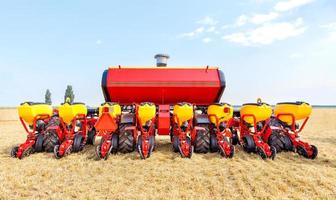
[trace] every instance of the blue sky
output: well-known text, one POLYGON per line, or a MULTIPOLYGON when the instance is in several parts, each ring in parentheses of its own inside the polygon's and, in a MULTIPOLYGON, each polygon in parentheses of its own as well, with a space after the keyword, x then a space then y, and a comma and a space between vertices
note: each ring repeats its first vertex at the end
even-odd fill
POLYGON ((2 1, 0 8, 0 88, 0 106, 14 106, 24 101, 44 101, 44 94, 47 87, 51 90, 53 103, 56 105, 62 102, 66 85, 73 85, 75 93, 75 100, 94 106, 102 102, 103 98, 100 83, 103 70, 112 65, 155 65, 153 57, 155 53, 166 53, 170 55, 169 65, 204 66, 208 65, 219 66, 226 74, 227 86, 223 96, 223 101, 238 104, 254 101, 259 96, 265 101, 273 104, 280 101, 291 101, 302 100, 315 104, 336 104, 336 0, 284 0, 200 1, 196 0, 176 1, 65 1, 28 0, 26 1, 2 1))

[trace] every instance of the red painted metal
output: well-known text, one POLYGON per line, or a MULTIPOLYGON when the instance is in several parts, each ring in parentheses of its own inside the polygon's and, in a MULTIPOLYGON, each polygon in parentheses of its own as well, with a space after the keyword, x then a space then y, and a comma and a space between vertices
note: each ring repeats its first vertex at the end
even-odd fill
POLYGON ((291 113, 281 113, 276 116, 276 117, 279 121, 280 120, 279 117, 282 116, 286 116, 291 117, 292 121, 291 130, 290 130, 283 128, 282 129, 282 133, 283 133, 288 136, 296 150, 299 147, 304 148, 307 153, 309 158, 311 158, 312 157, 314 152, 313 151, 312 147, 309 143, 303 142, 304 141, 300 140, 299 133, 302 131, 306 124, 309 118, 310 117, 305 118, 299 129, 300 130, 296 130, 295 123, 296 125, 296 120, 294 115, 291 113))
POLYGON ((188 120, 188 127, 184 130, 183 131, 179 125, 180 123, 180 119, 175 115, 174 114, 172 120, 174 124, 173 127, 173 135, 178 137, 180 143, 179 144, 180 154, 181 152, 182 157, 190 158, 191 156, 191 152, 192 144, 195 139, 195 130, 193 130, 193 119, 188 120), (191 143, 188 143, 187 140, 188 133, 190 134, 191 138, 191 143))
POLYGON ((44 114, 42 115, 38 115, 34 117, 32 128, 31 131, 29 128, 22 118, 20 116, 20 121, 24 128, 27 134, 27 138, 25 142, 22 144, 20 144, 16 153, 16 157, 20 159, 21 159, 24 154, 24 152, 30 150, 28 149, 33 148, 34 144, 36 143, 37 135, 38 134, 43 134, 42 132, 38 133, 37 132, 37 122, 38 120, 42 120, 46 123, 49 121, 50 117, 49 115, 44 114))
POLYGON ((110 68, 107 73, 105 95, 108 96, 110 101, 118 102, 121 104, 126 104, 139 103, 149 101, 158 104, 175 104, 182 101, 191 102, 198 104, 202 104, 206 105, 211 103, 218 102, 222 91, 219 69, 207 69, 193 68, 189 69, 185 68, 177 69, 179 68, 162 68, 158 69, 154 68, 110 68))
POLYGON ((118 128, 119 117, 115 118, 113 118, 109 113, 109 109, 104 107, 102 115, 99 117, 94 126, 96 130, 96 136, 101 136, 102 138, 102 143, 100 147, 100 154, 101 158, 107 158, 110 149, 112 145, 112 135, 117 133, 115 132, 118 128))
POLYGON ((114 132, 118 127, 116 120, 117 119, 112 118, 110 114, 107 112, 103 112, 101 116, 99 118, 95 124, 95 128, 97 132, 97 133, 102 132, 114 132))
MULTIPOLYGON (((216 120, 216 125, 215 123, 216 129, 216 133, 215 131, 218 146, 222 149, 225 154, 225 157, 230 157, 231 151, 235 151, 234 150, 230 148, 234 148, 235 147, 231 146, 229 140, 232 140, 232 133, 229 126, 227 126, 233 123, 231 122, 225 122, 226 126, 226 128, 222 131, 220 131, 219 124, 220 126, 219 119, 217 116, 218 115, 210 114, 212 115, 208 115, 209 121, 211 117, 214 117, 216 120)), ((226 112, 226 113, 230 111, 225 108, 224 107, 224 112, 226 112)), ((228 120, 231 121, 232 121, 232 119, 228 120)), ((213 128, 212 129, 213 131, 213 128)))
POLYGON ((87 119, 86 115, 80 114, 78 115, 76 115, 72 121, 71 127, 66 124, 63 120, 64 119, 60 118, 60 124, 62 128, 63 132, 65 136, 65 140, 63 141, 59 147, 58 154, 59 157, 61 157, 65 156, 68 152, 69 154, 74 141, 75 134, 80 134, 82 135, 84 139, 83 141, 84 145, 86 143, 87 135, 87 119), (76 126, 76 124, 78 120, 81 122, 81 126, 80 130, 76 132, 75 130, 76 126))
POLYGON ((155 136, 155 129, 156 117, 153 118, 152 117, 150 126, 146 129, 142 126, 142 122, 141 119, 138 114, 138 105, 136 105, 136 112, 137 126, 140 133, 139 137, 141 137, 141 144, 138 144, 140 148, 138 150, 140 154, 143 159, 148 158, 150 155, 150 136, 155 136))
MULTIPOLYGON (((262 136, 266 129, 267 129, 269 121, 269 119, 266 120, 263 125, 262 129, 258 131, 257 126, 256 118, 254 114, 247 114, 241 116, 240 129, 241 139, 246 135, 251 135, 254 141, 255 145, 263 150, 268 158, 269 158, 272 156, 272 152, 270 147, 267 143, 263 141, 262 136), (247 126, 244 120, 247 117, 252 117, 253 119, 253 125, 254 131, 252 132, 247 126)), ((240 142, 243 143, 243 141, 240 142)))
POLYGON ((159 105, 158 116, 158 134, 161 135, 169 135, 170 133, 170 106, 168 105, 159 105))

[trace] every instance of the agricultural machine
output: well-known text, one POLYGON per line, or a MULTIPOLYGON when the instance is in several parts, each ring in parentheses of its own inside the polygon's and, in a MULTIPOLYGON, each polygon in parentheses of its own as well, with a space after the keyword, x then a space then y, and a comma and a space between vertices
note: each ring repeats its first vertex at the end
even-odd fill
POLYGON ((279 150, 292 151, 296 152, 300 155, 307 158, 315 159, 318 153, 317 147, 309 144, 300 140, 299 133, 302 131, 306 124, 312 111, 312 107, 308 103, 302 102, 283 102, 276 105, 274 109, 274 114, 273 123, 270 123, 270 125, 268 133, 265 137, 264 140, 273 145, 279 150), (269 139, 267 139, 267 135, 271 132, 273 134, 269 136, 269 139), (299 125, 298 121, 302 121, 301 126, 299 125))
POLYGON ((264 104, 259 98, 257 103, 253 103, 243 104, 240 110, 240 135, 241 143, 245 151, 249 153, 254 152, 260 155, 261 159, 265 159, 269 158, 274 159, 276 155, 276 149, 274 146, 270 146, 264 141, 262 137, 266 130, 268 126, 269 121, 272 114, 272 110, 271 106, 265 103, 264 104))
POLYGON ((43 143, 44 133, 46 125, 49 121, 52 115, 53 111, 52 106, 42 103, 25 102, 21 104, 18 108, 19 117, 22 125, 27 133, 27 138, 25 143, 19 145, 12 148, 11 153, 11 157, 16 157, 20 159, 32 153, 37 152, 43 152, 43 143))
POLYGON ((190 158, 194 152, 199 153, 218 152, 220 156, 227 158, 233 158, 235 150, 234 145, 238 144, 242 145, 245 151, 257 153, 264 159, 270 158, 274 159, 277 152, 284 150, 297 152, 305 157, 314 159, 317 155, 317 148, 300 140, 298 135, 304 127, 312 110, 310 105, 302 102, 288 103, 280 103, 276 105, 273 117, 271 106, 259 100, 255 103, 243 104, 240 111, 235 111, 231 105, 219 102, 226 86, 223 72, 216 67, 166 67, 169 56, 162 54, 157 54, 157 67, 127 67, 121 66, 111 67, 104 71, 101 84, 105 101, 99 108, 88 109, 83 103, 71 103, 67 101, 54 110, 49 105, 38 103, 24 103, 18 108, 20 119, 28 135, 26 142, 12 149, 11 155, 20 158, 31 153, 43 151, 54 152, 55 158, 60 158, 72 152, 77 152, 82 150, 85 144, 94 144, 97 137, 101 139, 95 150, 98 159, 107 159, 110 155, 118 152, 125 153, 137 151, 142 159, 150 158, 155 148, 155 136, 160 135, 170 136, 173 151, 180 154, 184 158, 190 158), (300 128, 297 121, 304 120, 300 128))
POLYGON ((223 73, 217 67, 166 67, 166 62, 169 57, 161 54, 154 57, 157 59, 157 67, 111 67, 104 72, 102 80, 102 88, 106 102, 117 102, 121 107, 121 115, 117 117, 106 114, 99 118, 95 129, 100 133, 105 132, 119 137, 114 140, 119 144, 116 148, 119 152, 126 153, 138 150, 140 157, 144 159, 149 157, 155 147, 155 135, 166 135, 171 137, 172 145, 174 151, 179 152, 182 157, 190 158, 193 152, 202 153, 206 153, 210 151, 210 125, 214 123, 212 130, 213 134, 217 136, 213 141, 221 149, 226 149, 227 153, 221 154, 229 157, 233 155, 233 149, 228 138, 230 137, 225 128, 219 128, 220 124, 228 119, 222 120, 220 115, 217 123, 215 119, 217 112, 212 115, 212 120, 211 124, 207 114, 208 106, 219 102, 225 87, 225 81, 223 73), (220 135, 225 135, 225 137, 220 137, 220 135))

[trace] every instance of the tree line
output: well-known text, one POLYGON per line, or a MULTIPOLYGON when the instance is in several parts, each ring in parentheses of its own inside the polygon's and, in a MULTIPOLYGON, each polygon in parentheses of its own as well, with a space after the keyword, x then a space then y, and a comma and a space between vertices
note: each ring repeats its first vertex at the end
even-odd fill
MULTIPOLYGON (((74 93, 73 89, 71 85, 67 85, 67 87, 65 91, 64 100, 64 102, 73 103, 74 101, 75 96, 74 93)), ((49 89, 47 89, 45 95, 45 103, 51 105, 52 103, 51 95, 52 97, 52 95, 49 89)))

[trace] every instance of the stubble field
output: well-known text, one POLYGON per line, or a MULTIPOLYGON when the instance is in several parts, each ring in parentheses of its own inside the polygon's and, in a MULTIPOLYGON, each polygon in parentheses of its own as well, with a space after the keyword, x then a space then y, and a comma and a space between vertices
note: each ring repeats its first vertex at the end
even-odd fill
POLYGON ((54 159, 53 155, 46 153, 34 154, 22 160, 14 159, 9 156, 10 149, 15 145, 24 142, 26 135, 19 121, 15 109, 0 109, 0 199, 114 199, 254 199, 336 199, 336 109, 314 109, 312 116, 302 134, 302 139, 310 142, 319 148, 319 154, 317 160, 309 160, 292 153, 284 153, 278 154, 275 160, 262 161, 257 155, 245 153, 241 147, 236 146, 236 153, 233 159, 223 159, 216 153, 202 154, 194 154, 191 159, 181 159, 179 155, 172 152, 168 137, 158 137, 157 148, 149 160, 140 160, 137 153, 125 154, 119 154, 112 156, 106 161, 95 161, 94 146, 86 146, 83 152, 71 155, 59 160, 54 159))

